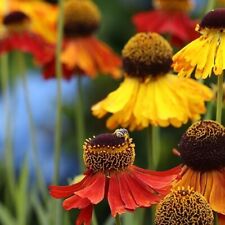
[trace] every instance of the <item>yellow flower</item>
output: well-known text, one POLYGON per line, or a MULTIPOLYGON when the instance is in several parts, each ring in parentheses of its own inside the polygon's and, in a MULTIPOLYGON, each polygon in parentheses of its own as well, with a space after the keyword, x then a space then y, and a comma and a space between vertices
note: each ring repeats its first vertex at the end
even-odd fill
POLYGON ((195 191, 189 187, 186 188, 182 187, 178 187, 177 189, 173 189, 172 192, 167 195, 160 203, 158 208, 157 208, 155 220, 155 225, 178 225, 176 224, 188 225, 192 224, 199 225, 213 225, 213 212, 206 200, 201 194, 195 191))
POLYGON ((0 4, 0 21, 2 21, 2 19, 5 13, 9 13, 15 11, 20 11, 26 14, 31 20, 31 31, 40 35, 48 41, 54 43, 56 40, 56 25, 58 10, 56 6, 40 0, 31 1, 29 0, 20 1, 18 0, 8 0, 6 4, 0 4))
POLYGON ((225 68, 225 21, 225 9, 217 9, 209 12, 202 20, 200 24, 196 26, 196 30, 202 35, 200 37, 190 43, 173 56, 173 66, 175 71, 177 71, 179 76, 184 77, 190 77, 193 72, 198 80, 200 78, 204 79, 208 77, 213 73, 220 76, 225 68))
POLYGON ((211 99, 212 93, 209 88, 191 79, 183 78, 179 78, 175 75, 169 72, 172 60, 172 49, 168 42, 162 37, 155 33, 138 33, 128 41, 123 50, 123 65, 125 72, 125 78, 118 89, 109 94, 105 99, 99 102, 92 107, 93 114, 99 118, 108 113, 112 114, 107 121, 107 127, 113 129, 119 126, 127 127, 131 130, 138 129, 142 129, 151 125, 166 126, 171 125, 179 127, 190 119, 194 120, 199 119, 200 114, 205 112, 204 101, 211 99))
POLYGON ((175 185, 175 187, 181 186, 186 187, 190 186, 196 191, 202 194, 206 199, 212 209, 216 212, 225 215, 225 203, 224 205, 225 197, 225 127, 215 121, 207 120, 205 121, 199 121, 193 124, 183 135, 179 144, 180 155, 183 162, 184 163, 183 170, 181 177, 182 177, 175 185))

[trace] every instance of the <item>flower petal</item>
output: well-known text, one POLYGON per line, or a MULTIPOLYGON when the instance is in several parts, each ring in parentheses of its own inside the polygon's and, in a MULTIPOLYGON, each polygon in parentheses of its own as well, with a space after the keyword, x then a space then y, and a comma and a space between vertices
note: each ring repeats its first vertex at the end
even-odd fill
POLYGON ((76 195, 74 195, 70 197, 63 201, 63 206, 65 210, 69 210, 73 208, 83 209, 84 208, 91 204, 89 200, 86 198, 82 198, 76 195))
POLYGON ((80 212, 77 219, 76 220, 76 225, 90 225, 91 223, 93 209, 93 205, 90 204, 90 205, 80 211, 80 212))
POLYGON ((118 214, 121 214, 125 212, 126 211, 124 202, 123 201, 121 197, 120 190, 120 186, 118 177, 114 173, 109 179, 109 187, 107 197, 108 201, 111 211, 112 216, 115 217, 117 213, 118 214))
POLYGON ((155 191, 161 194, 167 194, 170 189, 171 186, 173 181, 178 178, 179 174, 181 171, 181 167, 179 166, 166 171, 153 171, 147 170, 134 166, 131 167, 132 172, 139 180, 147 185, 155 191))
POLYGON ((74 193, 82 198, 86 198, 89 199, 91 203, 96 204, 103 200, 105 192, 105 183, 106 179, 104 174, 99 172, 89 178, 88 183, 84 188, 74 193))

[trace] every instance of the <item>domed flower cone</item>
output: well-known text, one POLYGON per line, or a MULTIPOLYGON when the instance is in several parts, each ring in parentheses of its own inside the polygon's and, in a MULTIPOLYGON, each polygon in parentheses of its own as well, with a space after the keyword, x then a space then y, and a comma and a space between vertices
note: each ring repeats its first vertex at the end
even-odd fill
POLYGON ((195 120, 200 118, 200 114, 206 111, 204 103, 212 98, 212 91, 207 87, 191 79, 181 79, 170 72, 172 60, 172 49, 168 42, 162 37, 155 33, 138 33, 129 40, 122 51, 123 59, 124 79, 119 88, 111 93, 104 99, 93 106, 92 111, 96 117, 101 118, 108 113, 112 114, 107 121, 107 128, 113 129, 119 126, 127 127, 131 130, 139 130, 152 125, 165 127, 169 125, 179 127, 190 119, 195 120))
POLYGON ((176 224, 188 225, 192 224, 199 225, 213 225, 213 212, 206 200, 200 193, 196 192, 191 188, 178 187, 177 189, 172 190, 172 192, 167 195, 160 203, 157 209, 156 214, 155 221, 155 225, 178 225, 176 224))
POLYGON ((156 32, 161 34, 170 35, 172 44, 179 47, 190 41, 194 40, 199 35, 194 30, 195 24, 196 26, 196 21, 190 19, 188 15, 189 11, 191 11, 193 4, 191 0, 155 0, 153 1, 155 9, 150 11, 137 13, 137 14, 133 16, 133 22, 138 32, 156 32))
MULTIPOLYGON (((64 35, 63 48, 61 56, 61 60, 63 67, 63 77, 66 79, 70 79, 73 74, 80 75, 87 75, 93 78, 97 76, 97 74, 109 74, 115 78, 119 78, 121 74, 120 71, 121 62, 120 58, 113 53, 112 49, 102 42, 95 37, 93 33, 98 29, 101 17, 98 9, 96 5, 90 0, 69 0, 65 3, 64 26, 64 35)), ((44 76, 46 79, 55 77, 55 60, 54 55, 52 59, 45 67, 44 72, 44 76)))
POLYGON ((43 64, 50 60, 53 53, 53 45, 48 43, 39 35, 30 31, 30 18, 26 14, 21 11, 13 11, 5 16, 3 20, 3 24, 5 27, 5 31, 0 37, 0 54, 4 54, 3 53, 17 50, 22 52, 31 54, 34 58, 38 64, 43 64))
POLYGON ((225 54, 224 50, 225 46, 225 9, 216 9, 211 11, 202 19, 201 23, 196 26, 196 30, 201 34, 201 36, 186 46, 173 56, 173 66, 175 71, 177 71, 179 76, 184 77, 190 77, 193 72, 197 79, 205 79, 213 74, 217 75, 217 76, 221 75, 225 67, 225 54))
POLYGON ((188 187, 189 186, 204 196, 212 209, 216 212, 225 215, 225 146, 225 127, 215 121, 207 120, 205 121, 200 121, 193 124, 183 135, 179 144, 180 155, 182 160, 184 164, 182 171, 182 178, 175 185, 175 187, 180 186, 188 187))
POLYGON ((66 198, 63 203, 63 207, 67 210, 74 209, 80 209, 81 211, 76 221, 76 225, 80 225, 83 224, 88 225, 91 223, 91 219, 93 206, 99 203, 105 198, 106 198, 109 204, 112 216, 114 217, 127 211, 133 211, 137 208, 142 207, 148 207, 160 201, 169 191, 172 183, 178 177, 180 170, 180 166, 167 171, 161 172, 146 170, 133 165, 135 157, 135 146, 126 129, 118 129, 113 133, 109 133, 101 134, 95 137, 87 139, 83 147, 84 151, 83 156, 85 165, 87 169, 85 176, 80 182, 67 186, 50 186, 49 188, 51 196, 55 198, 66 198))

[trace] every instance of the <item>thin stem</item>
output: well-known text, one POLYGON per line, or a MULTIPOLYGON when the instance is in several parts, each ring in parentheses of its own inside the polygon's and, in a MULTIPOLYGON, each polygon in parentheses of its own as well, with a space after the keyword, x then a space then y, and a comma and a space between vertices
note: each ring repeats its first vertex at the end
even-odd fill
POLYGON ((220 123, 221 123, 222 117, 223 100, 223 74, 222 74, 218 76, 217 85, 217 102, 216 117, 216 121, 220 123))
POLYGON ((76 99, 77 101, 75 105, 75 123, 76 127, 77 143, 78 154, 80 169, 81 173, 84 169, 83 162, 83 148, 82 148, 85 136, 85 130, 84 115, 84 111, 82 95, 82 79, 79 75, 77 81, 77 94, 76 99))
POLYGON ((215 0, 208 0, 205 11, 205 14, 212 10, 213 8, 214 10, 215 4, 215 0))
POLYGON ((93 211, 92 218, 92 225, 98 225, 97 219, 95 211, 93 211))
POLYGON ((63 17, 64 11, 63 0, 59 0, 59 8, 58 29, 57 41, 56 50, 56 66, 57 86, 57 104, 56 119, 55 140, 54 164, 53 184, 57 184, 59 179, 60 158, 61 152, 61 133, 62 129, 61 125, 62 121, 62 89, 61 85, 62 75, 62 69, 60 57, 61 53, 63 36, 63 22, 64 18, 63 17))
POLYGON ((22 83, 24 91, 24 95, 25 105, 26 111, 28 116, 29 130, 31 141, 32 156, 34 164, 35 171, 37 179, 37 184, 39 189, 42 194, 43 197, 47 197, 47 193, 46 191, 44 179, 42 174, 40 170, 40 163, 38 159, 38 149, 36 136, 36 130, 35 128, 33 116, 32 109, 30 102, 28 84, 27 85, 26 67, 26 63, 24 57, 24 55, 19 52, 17 52, 17 61, 19 68, 18 70, 22 78, 22 83))
POLYGON ((160 154, 159 133, 160 132, 159 127, 152 126, 151 129, 149 129, 150 138, 147 139, 149 139, 148 144, 147 150, 148 152, 148 165, 149 169, 157 169, 157 167, 159 163, 160 154))
POLYGON ((119 214, 117 214, 115 218, 115 224, 117 225, 121 225, 121 222, 119 214))
POLYGON ((9 87, 9 79, 8 56, 9 55, 5 54, 0 58, 1 60, 1 64, 0 68, 1 68, 2 88, 4 99, 5 119, 5 138, 4 136, 5 143, 5 147, 4 145, 5 150, 5 154, 6 172, 7 185, 9 189, 9 192, 12 198, 14 198, 15 192, 15 181, 14 164, 13 155, 12 140, 11 119, 12 121, 11 114, 10 100, 9 87))
MULTIPOLYGON (((54 161, 54 165, 53 184, 57 184, 59 180, 60 163, 61 149, 61 143, 62 121, 62 89, 61 85, 62 75, 62 67, 60 58, 61 54, 62 45, 63 37, 63 31, 64 13, 64 9, 63 0, 59 0, 58 3, 59 7, 58 22, 58 32, 57 36, 56 55, 56 65, 55 70, 56 68, 57 84, 57 106, 56 117, 55 138, 55 142, 54 161)), ((58 225, 62 224, 62 216, 61 218, 62 211, 60 205, 61 203, 57 201, 56 203, 52 202, 53 203, 49 205, 53 207, 53 208, 48 209, 52 211, 52 222, 49 223, 53 224, 58 225)))

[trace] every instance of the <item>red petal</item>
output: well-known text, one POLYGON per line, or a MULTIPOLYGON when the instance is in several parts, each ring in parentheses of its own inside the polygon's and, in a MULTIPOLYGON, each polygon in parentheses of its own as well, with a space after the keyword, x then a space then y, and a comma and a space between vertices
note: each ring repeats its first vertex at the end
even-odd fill
POLYGON ((143 182, 156 191, 162 194, 166 194, 169 190, 172 184, 172 183, 178 176, 181 171, 181 167, 179 166, 166 171, 155 171, 147 170, 134 166, 130 167, 130 168, 135 176, 141 181, 143 182))
POLYGON ((128 171, 125 177, 124 175, 124 180, 125 180, 133 197, 135 200, 136 204, 140 207, 148 207, 155 203, 159 202, 162 197, 156 193, 145 184, 134 176, 131 171, 129 173, 128 171))
POLYGON ((76 221, 76 225, 90 225, 91 223, 93 209, 93 205, 89 205, 89 206, 81 210, 76 221))
POLYGON ((130 210, 133 210, 137 208, 138 206, 135 201, 129 188, 129 186, 124 178, 126 175, 126 173, 120 173, 122 174, 118 174, 119 185, 121 197, 124 203, 126 208, 130 210))
POLYGON ((43 64, 47 62, 51 59, 54 54, 54 47, 46 42, 39 35, 29 32, 18 33, 14 32, 16 33, 11 34, 5 38, 0 41, 1 46, 6 45, 0 49, 0 52, 5 51, 7 51, 18 50, 23 52, 32 54, 37 62, 40 64, 43 64))
POLYGON ((221 225, 225 225, 225 215, 221 214, 218 213, 218 224, 221 225))
POLYGON ((105 179, 106 179, 104 174, 102 173, 96 173, 95 175, 89 178, 88 185, 87 185, 81 190, 75 192, 75 194, 83 198, 87 198, 92 202, 90 203, 96 204, 103 200, 105 192, 105 179))
POLYGON ((123 201, 120 194, 120 186, 118 178, 116 174, 114 175, 112 175, 109 179, 109 185, 108 194, 107 196, 109 204, 111 211, 112 216, 115 217, 117 213, 118 214, 124 213, 126 211, 124 202, 123 201))
POLYGON ((86 186, 84 185, 87 184, 88 184, 91 177, 91 175, 87 175, 79 182, 75 184, 64 186, 49 186, 49 192, 52 197, 57 198, 65 198, 70 196, 74 194, 74 192, 79 190, 86 186))
POLYGON ((73 208, 77 208, 82 209, 86 207, 91 204, 89 200, 86 197, 85 199, 80 197, 76 195, 74 195, 70 197, 63 201, 63 205, 64 209, 69 210, 73 208))

